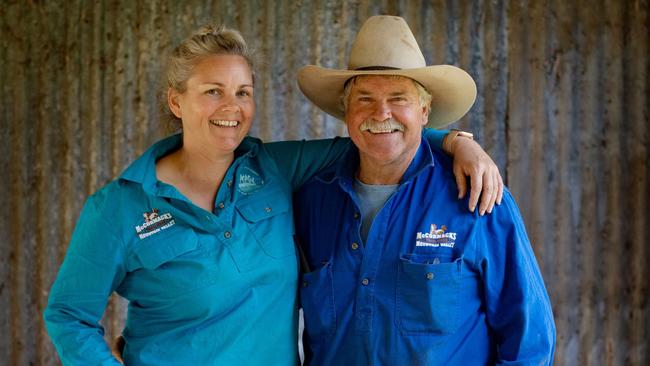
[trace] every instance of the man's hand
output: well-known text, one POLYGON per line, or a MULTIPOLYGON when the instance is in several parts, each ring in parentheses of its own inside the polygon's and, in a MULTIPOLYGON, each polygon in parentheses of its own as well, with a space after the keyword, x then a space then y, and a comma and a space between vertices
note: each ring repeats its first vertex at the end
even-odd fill
POLYGON ((452 140, 449 153, 454 157, 453 162, 453 170, 459 190, 459 199, 463 198, 467 191, 467 184, 466 177, 469 176, 471 183, 471 190, 469 200, 469 210, 473 212, 478 202, 479 196, 481 196, 481 203, 479 209, 479 214, 484 216, 485 212, 491 213, 495 203, 500 204, 503 196, 503 181, 496 165, 478 143, 468 138, 457 137, 452 140))

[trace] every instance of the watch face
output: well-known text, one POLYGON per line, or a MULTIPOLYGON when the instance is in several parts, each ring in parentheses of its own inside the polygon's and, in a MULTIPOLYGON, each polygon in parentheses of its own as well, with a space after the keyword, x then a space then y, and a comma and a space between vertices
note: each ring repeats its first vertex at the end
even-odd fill
POLYGON ((451 129, 450 131, 450 135, 453 134, 453 137, 459 136, 468 138, 473 139, 473 134, 469 132, 464 131, 457 129, 451 129))
POLYGON ((473 134, 468 132, 463 131, 459 131, 458 134, 460 136, 468 138, 473 139, 473 134))

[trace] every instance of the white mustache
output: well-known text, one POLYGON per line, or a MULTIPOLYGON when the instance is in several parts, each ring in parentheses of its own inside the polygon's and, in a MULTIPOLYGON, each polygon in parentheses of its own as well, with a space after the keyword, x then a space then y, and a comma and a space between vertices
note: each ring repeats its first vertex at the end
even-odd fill
POLYGON ((369 118, 362 123, 360 127, 360 131, 381 132, 387 132, 396 130, 404 132, 404 125, 392 118, 387 119, 383 121, 377 121, 371 118, 369 118))

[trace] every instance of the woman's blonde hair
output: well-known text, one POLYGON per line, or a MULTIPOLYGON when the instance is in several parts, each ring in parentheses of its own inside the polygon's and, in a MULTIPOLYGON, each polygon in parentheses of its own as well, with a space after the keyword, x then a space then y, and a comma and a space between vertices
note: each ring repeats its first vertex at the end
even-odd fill
POLYGON ((181 93, 186 92, 187 82, 195 66, 200 62, 203 57, 214 55, 237 55, 243 57, 247 62, 251 70, 254 83, 255 75, 254 71, 255 57, 253 50, 249 48, 241 34, 236 30, 220 26, 218 27, 209 25, 201 28, 189 37, 181 42, 172 52, 168 60, 166 72, 167 84, 162 93, 164 112, 172 128, 178 130, 181 126, 181 121, 169 109, 166 96, 168 88, 172 88, 181 93))

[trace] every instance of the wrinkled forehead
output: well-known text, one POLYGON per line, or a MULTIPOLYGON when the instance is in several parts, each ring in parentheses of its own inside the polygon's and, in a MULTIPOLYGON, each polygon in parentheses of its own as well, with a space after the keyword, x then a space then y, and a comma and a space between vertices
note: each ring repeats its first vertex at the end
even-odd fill
POLYGON ((417 82, 410 78, 404 76, 398 75, 358 75, 351 78, 346 81, 345 85, 351 84, 352 85, 356 85, 368 83, 379 83, 387 85, 394 84, 402 84, 410 81, 413 82, 417 82))
POLYGON ((345 84, 344 88, 349 87, 351 91, 354 90, 362 90, 366 92, 370 92, 375 91, 377 87, 384 89, 399 89, 405 92, 412 92, 417 93, 417 89, 416 85, 421 85, 416 80, 400 75, 358 75, 347 80, 345 84))

